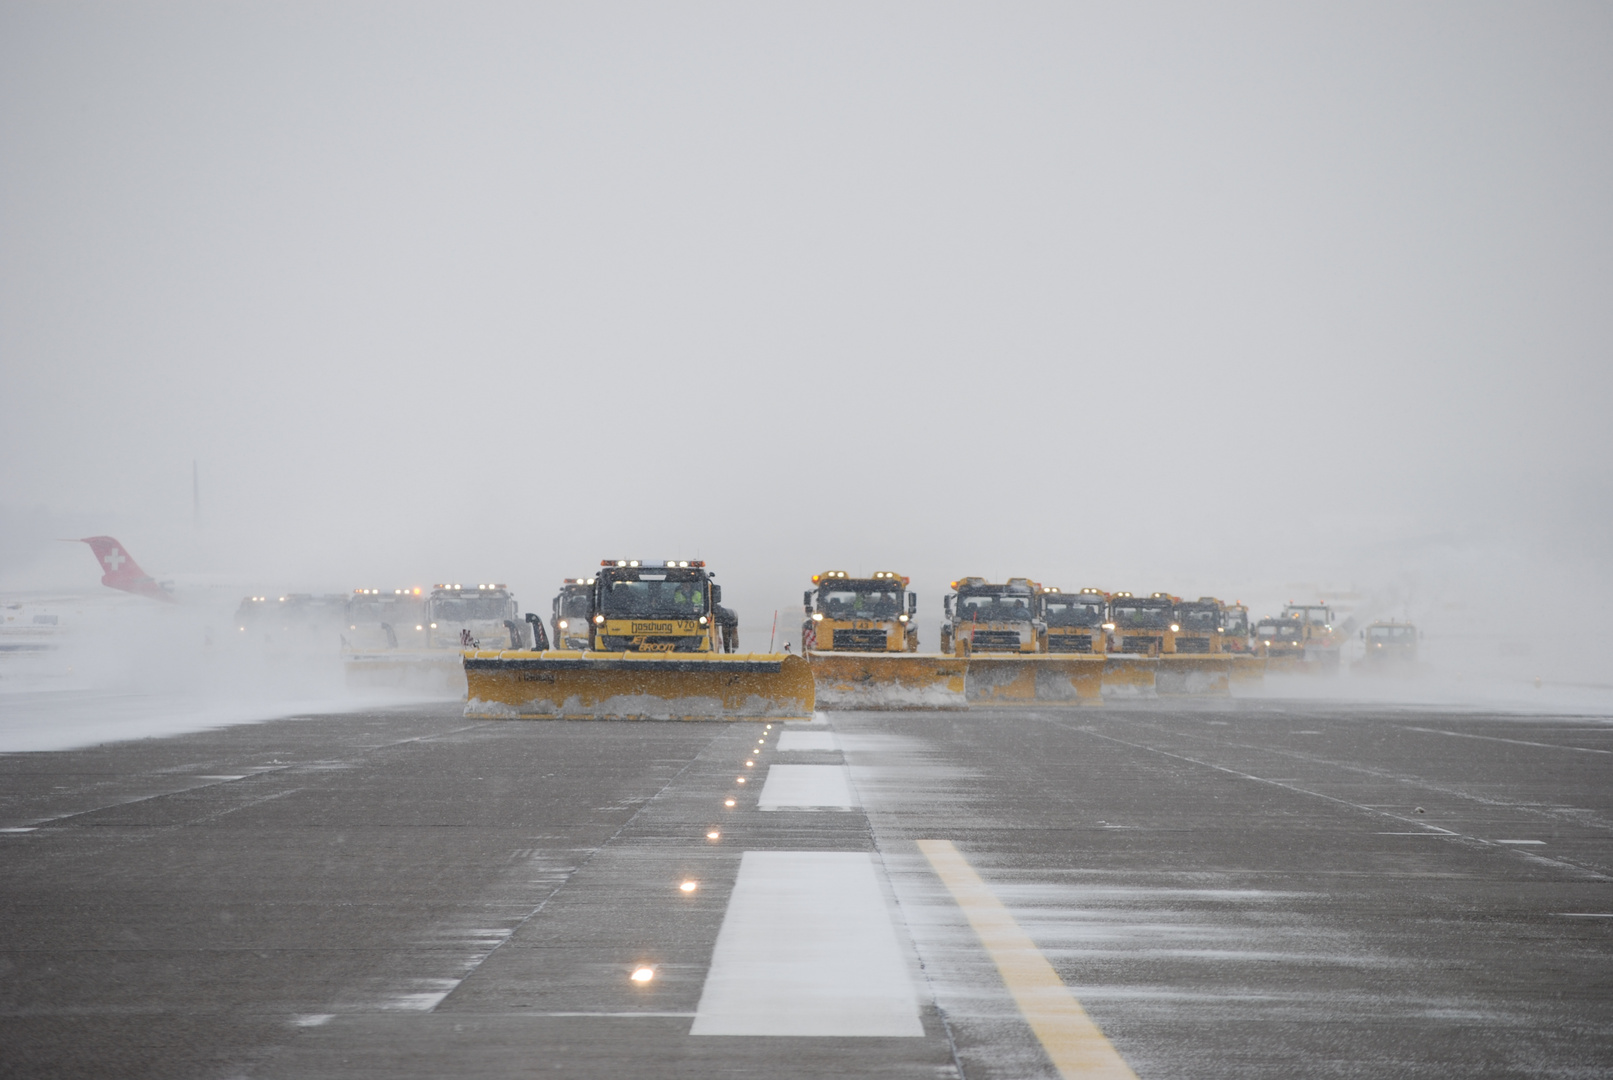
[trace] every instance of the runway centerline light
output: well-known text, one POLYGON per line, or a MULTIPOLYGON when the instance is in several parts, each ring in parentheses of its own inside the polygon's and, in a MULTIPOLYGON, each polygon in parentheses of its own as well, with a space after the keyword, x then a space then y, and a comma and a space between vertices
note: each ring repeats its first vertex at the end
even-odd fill
POLYGON ((720 831, 709 831, 706 835, 707 840, 716 840, 720 839, 720 831))
POLYGON ((754 767, 754 760, 747 760, 744 764, 748 767, 754 767))
POLYGON ((732 798, 725 800, 725 806, 730 808, 736 806, 736 801, 732 798))
POLYGON ((685 893, 693 893, 698 888, 698 882, 691 880, 686 880, 680 884, 679 889, 685 893))
POLYGON ((746 783, 746 778, 742 776, 736 778, 738 783, 742 784, 746 783))
POLYGON ((635 983, 644 984, 648 983, 654 979, 654 969, 649 967, 639 967, 633 971, 630 977, 635 983))

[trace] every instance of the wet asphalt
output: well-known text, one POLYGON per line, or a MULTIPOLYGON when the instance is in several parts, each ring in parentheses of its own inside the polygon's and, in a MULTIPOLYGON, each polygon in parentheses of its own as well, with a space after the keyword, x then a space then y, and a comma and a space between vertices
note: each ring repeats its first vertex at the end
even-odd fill
POLYGON ((980 873, 1139 1077, 1613 1076, 1613 721, 1263 702, 1165 708, 825 714, 840 750, 779 752, 762 725, 466 721, 452 705, 310 717, 71 751, 0 756, 0 1071, 5 1076, 248 1077, 753 1076, 1020 1077, 1056 1075, 989 958, 915 847, 919 839, 950 839, 980 873), (744 850, 873 852, 888 876, 890 912, 911 947, 923 1037, 694 1037, 688 1033, 744 850), (780 761, 848 765, 861 810, 761 812, 754 807, 760 775, 780 761))

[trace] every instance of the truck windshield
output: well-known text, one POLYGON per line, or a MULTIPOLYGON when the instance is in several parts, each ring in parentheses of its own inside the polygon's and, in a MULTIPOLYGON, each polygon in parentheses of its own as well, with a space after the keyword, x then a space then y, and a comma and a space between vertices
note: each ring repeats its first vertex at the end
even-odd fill
POLYGON ((824 613, 832 617, 854 619, 890 619, 901 613, 902 593, 881 584, 862 587, 855 585, 838 585, 833 588, 823 587, 819 593, 820 603, 824 613))
POLYGON ((589 613, 589 597, 587 592, 564 592, 559 599, 558 614, 562 617, 586 618, 589 613))
POLYGON ((960 618, 966 622, 994 622, 1031 621, 1031 596, 1024 595, 960 594, 957 608, 960 618))
POLYGON ((620 578, 612 577, 602 582, 601 595, 602 612, 608 617, 646 617, 692 619, 707 613, 706 594, 703 581, 693 573, 654 572, 620 578))
POLYGON ((1160 629, 1167 628, 1170 624, 1171 608, 1169 604, 1144 601, 1117 600, 1113 604, 1113 615, 1116 626, 1122 628, 1160 629))
POLYGON ((1368 639, 1377 642, 1405 643, 1415 640, 1416 631, 1414 627, 1407 625, 1393 625, 1391 626, 1372 626, 1368 628, 1367 633, 1368 639))
POLYGON ((1225 612, 1225 632, 1232 635, 1248 635, 1248 621, 1246 612, 1238 609, 1230 609, 1225 612))
POLYGON ((461 622, 502 620, 509 617, 507 598, 498 596, 475 596, 471 597, 433 597, 431 603, 432 620, 438 622, 461 622))
POLYGON ((348 601, 346 611, 348 622, 354 625, 365 623, 392 623, 415 622, 419 620, 423 610, 418 600, 407 600, 391 598, 376 597, 367 599, 348 601))
POLYGON ((1050 597, 1044 599, 1043 608, 1044 619, 1049 626, 1098 627, 1104 622, 1102 601, 1082 602, 1073 598, 1050 597))
POLYGON ((1179 610, 1179 621, 1182 631, 1204 633, 1217 631, 1221 625, 1221 614, 1218 608, 1207 605, 1183 605, 1179 610))
POLYGON ((1283 615, 1286 618, 1292 617, 1301 622, 1319 625, 1325 625, 1331 623, 1331 613, 1325 606, 1299 605, 1289 605, 1284 608, 1283 615))
POLYGON ((1266 640, 1295 641, 1300 639, 1302 627, 1299 622, 1292 620, 1287 620, 1277 623, 1270 623, 1264 622, 1256 628, 1256 637, 1266 640))

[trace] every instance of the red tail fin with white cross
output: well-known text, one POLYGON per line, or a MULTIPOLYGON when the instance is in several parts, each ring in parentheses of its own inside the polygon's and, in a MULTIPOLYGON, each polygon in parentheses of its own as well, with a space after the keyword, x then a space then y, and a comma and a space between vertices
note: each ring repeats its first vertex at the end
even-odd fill
POLYGON ((108 536, 96 536, 80 540, 91 547, 103 569, 102 585, 166 602, 176 602, 175 596, 166 588, 143 571, 128 555, 118 540, 108 536))

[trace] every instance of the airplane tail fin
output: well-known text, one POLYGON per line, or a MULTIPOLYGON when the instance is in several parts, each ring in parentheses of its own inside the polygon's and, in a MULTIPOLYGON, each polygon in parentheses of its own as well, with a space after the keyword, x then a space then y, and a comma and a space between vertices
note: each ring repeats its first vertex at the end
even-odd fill
POLYGON ((79 541, 89 545, 103 568, 102 585, 164 601, 172 602, 176 599, 169 591, 142 570, 128 554, 119 541, 109 536, 94 536, 79 541))

